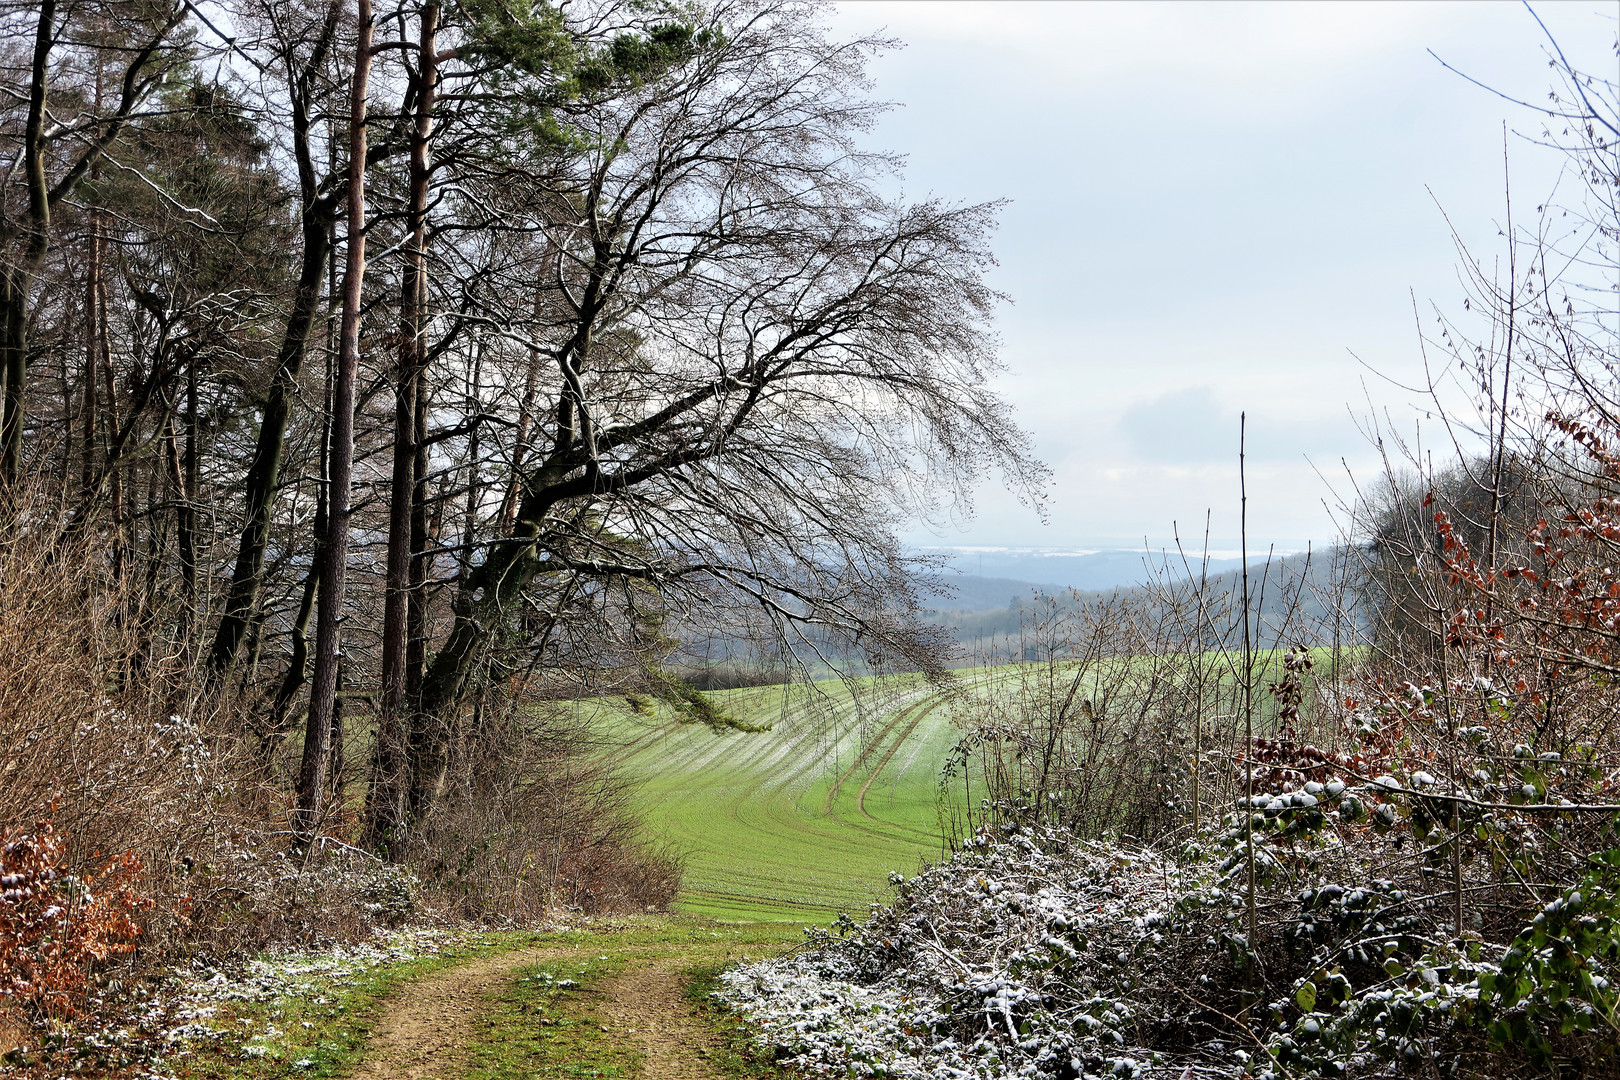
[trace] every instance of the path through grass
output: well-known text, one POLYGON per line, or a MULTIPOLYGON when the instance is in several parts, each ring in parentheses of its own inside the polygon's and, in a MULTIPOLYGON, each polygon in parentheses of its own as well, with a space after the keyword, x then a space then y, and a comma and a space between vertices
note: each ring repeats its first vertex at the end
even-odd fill
POLYGON ((724 1038, 733 1026, 719 1010, 707 1009, 689 984, 750 954, 757 956, 778 952, 802 940, 798 928, 778 922, 723 924, 691 917, 642 918, 552 936, 548 944, 569 952, 510 970, 500 987, 486 999, 487 1009, 467 1050, 465 1080, 649 1080, 688 1075, 769 1075, 773 1070, 755 1068, 724 1038), (681 1068, 683 1057, 710 1058, 717 1058, 699 1069, 681 1068))

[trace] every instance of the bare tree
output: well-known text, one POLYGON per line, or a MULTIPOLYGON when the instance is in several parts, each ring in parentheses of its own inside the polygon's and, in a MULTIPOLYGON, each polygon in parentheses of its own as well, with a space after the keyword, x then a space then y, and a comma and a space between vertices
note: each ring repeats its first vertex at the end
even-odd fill
POLYGON ((526 685, 557 694, 658 679, 681 640, 709 630, 770 640, 773 671, 845 662, 936 669, 941 639, 917 618, 913 581, 929 568, 902 552, 896 522, 957 511, 988 468, 1037 499, 1042 473, 989 381, 998 364, 989 322, 1000 297, 984 283, 996 208, 891 197, 897 161, 859 145, 882 106, 869 99, 863 66, 884 41, 832 41, 813 2, 750 0, 677 8, 608 0, 564 7, 415 3, 380 9, 369 48, 345 4, 258 0, 228 3, 229 26, 199 7, 60 0, 7 16, 3 65, 18 90, 0 105, 0 133, 13 158, 0 233, 7 255, 6 363, 43 387, 27 401, 21 377, 4 376, 5 474, 50 476, 78 537, 108 531, 146 651, 232 698, 268 778, 308 693, 296 832, 314 829, 342 733, 333 722, 345 693, 377 707, 346 712, 351 739, 373 725, 370 839, 381 846, 432 815, 449 778, 487 756, 488 711, 526 685), (368 63, 367 125, 343 121, 355 55, 368 63), (207 74, 186 59, 230 56, 207 74))
POLYGON ((719 5, 699 24, 653 38, 664 57, 639 85, 614 85, 559 112, 588 150, 526 193, 527 216, 506 215, 507 227, 541 233, 552 256, 467 274, 464 287, 483 334, 500 345, 540 352, 552 373, 535 413, 549 427, 521 476, 510 537, 489 536, 501 502, 492 498, 478 545, 484 552, 421 686, 407 811, 419 815, 431 802, 443 768, 442 750, 460 702, 499 647, 548 640, 574 592, 631 580, 654 583, 666 609, 746 598, 774 632, 806 651, 830 640, 928 668, 930 637, 912 617, 911 565, 902 555, 891 528, 901 508, 927 511, 941 493, 962 499, 985 467, 999 463, 1023 486, 1039 473, 1006 410, 985 385, 997 362, 987 323, 998 297, 983 283, 994 207, 896 203, 878 194, 891 160, 857 150, 854 139, 878 111, 860 92, 863 64, 878 42, 830 43, 808 7, 770 3, 719 5), (543 302, 532 307, 534 272, 545 272, 543 302))
POLYGON ((362 291, 366 270, 366 211, 367 105, 372 57, 373 15, 370 0, 356 0, 357 31, 350 96, 346 252, 341 325, 333 391, 328 474, 328 529, 320 548, 322 563, 317 614, 316 653, 299 785, 299 839, 308 843, 318 825, 326 790, 332 730, 341 655, 340 623, 345 603, 350 529, 350 494, 355 440, 353 426, 359 357, 362 291))

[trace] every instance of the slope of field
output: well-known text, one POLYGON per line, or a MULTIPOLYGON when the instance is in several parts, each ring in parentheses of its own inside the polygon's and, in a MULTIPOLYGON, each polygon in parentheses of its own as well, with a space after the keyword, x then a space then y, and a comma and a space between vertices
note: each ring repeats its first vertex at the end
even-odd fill
MULTIPOLYGON (((685 858, 685 875, 677 909, 711 917, 824 921, 845 910, 857 915, 886 893, 889 873, 914 874, 922 861, 939 861, 946 853, 951 824, 960 820, 962 788, 953 783, 943 804, 939 793, 942 768, 962 732, 950 719, 961 693, 970 697, 1013 685, 1040 665, 1011 664, 964 674, 952 691, 943 691, 912 675, 714 691, 708 697, 727 714, 766 731, 713 730, 701 724, 683 723, 661 706, 642 716, 620 698, 578 702, 624 776, 635 782, 638 807, 651 833, 685 858)), ((1263 687, 1280 675, 1280 653, 1264 649, 1256 655, 1255 685, 1263 687)), ((1275 701, 1261 692, 1256 701, 1256 731, 1264 734, 1275 727, 1275 701)), ((1231 667, 1216 665, 1209 690, 1213 699, 1233 692, 1231 667)), ((1327 652, 1319 651, 1316 677, 1325 679, 1332 665, 1327 652)), ((1093 667, 1091 678, 1101 677, 1104 667, 1093 667)))
POLYGON ((890 871, 913 875, 923 860, 939 860, 945 848, 937 796, 940 771, 958 734, 947 719, 945 697, 914 675, 889 678, 717 691, 711 699, 732 715, 769 731, 716 733, 703 725, 676 722, 665 709, 647 717, 613 703, 597 702, 593 726, 617 745, 614 756, 639 787, 640 808, 652 833, 685 855, 685 882, 677 908, 710 916, 826 921, 842 910, 860 914, 885 892, 890 871))

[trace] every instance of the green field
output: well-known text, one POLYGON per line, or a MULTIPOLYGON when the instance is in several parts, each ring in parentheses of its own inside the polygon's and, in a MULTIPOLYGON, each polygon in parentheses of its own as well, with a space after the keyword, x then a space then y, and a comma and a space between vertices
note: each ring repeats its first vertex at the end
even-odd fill
MULTIPOLYGON (((641 716, 622 699, 597 699, 577 703, 624 777, 634 782, 637 806, 651 835, 683 857, 685 872, 677 910, 723 919, 831 920, 840 910, 859 915, 887 893, 889 873, 914 874, 922 862, 942 859, 953 824, 961 819, 961 787, 952 787, 953 800, 940 803, 940 779, 949 751, 963 733, 952 721, 954 696, 1017 677, 1029 665, 1010 664, 963 674, 953 690, 940 690, 915 674, 719 691, 707 695, 726 714, 765 731, 722 730, 682 720, 664 704, 641 716)), ((1280 675, 1280 652, 1259 651, 1254 681, 1260 688, 1280 675)), ((1262 691, 1256 695, 1256 729, 1262 733, 1274 727, 1275 703, 1262 691)), ((1231 671, 1213 671, 1212 692, 1232 693, 1231 671)), ((1332 668, 1326 653, 1318 657, 1318 679, 1332 668)))
POLYGON ((938 793, 940 770, 959 733, 949 721, 946 697, 915 676, 718 691, 708 696, 733 717, 771 730, 715 732, 702 724, 680 723, 663 707, 649 717, 613 703, 594 703, 593 728, 615 746, 613 757, 638 786, 639 807, 653 836, 672 845, 685 859, 684 884, 677 909, 722 918, 827 921, 842 909, 859 915, 886 891, 890 871, 913 875, 923 860, 939 860, 944 850, 938 793))

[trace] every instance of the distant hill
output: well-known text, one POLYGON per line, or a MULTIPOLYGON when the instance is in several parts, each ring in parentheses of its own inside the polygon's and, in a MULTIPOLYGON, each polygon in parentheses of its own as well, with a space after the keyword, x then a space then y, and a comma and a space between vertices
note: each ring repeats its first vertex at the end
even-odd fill
MULTIPOLYGON (((1087 551, 1005 548, 968 549, 936 548, 920 549, 920 553, 942 556, 964 577, 1029 583, 1049 583, 1042 587, 1076 588, 1083 590, 1109 590, 1143 584, 1156 576, 1155 568, 1167 568, 1178 577, 1182 571, 1181 556, 1172 549, 1151 551, 1142 548, 1087 551)), ((1210 576, 1242 567, 1240 557, 1210 558, 1209 569, 1210 576)), ((1195 552, 1187 552, 1195 574, 1200 570, 1195 552)), ((1251 556, 1251 563, 1264 557, 1264 551, 1251 556)))
MULTIPOLYGON (((1266 559, 1250 559, 1250 584, 1259 623, 1267 628, 1282 625, 1285 612, 1297 594, 1300 607, 1295 618, 1288 620, 1291 636, 1310 641, 1327 641, 1336 633, 1353 635, 1366 629, 1364 614, 1350 607, 1336 617, 1334 609, 1350 603, 1333 581, 1334 551, 1328 548, 1307 559, 1303 554, 1272 558, 1269 575, 1265 575, 1266 559)), ((994 639, 1015 637, 1036 592, 1057 596, 1063 604, 1075 596, 1067 586, 1042 585, 1008 578, 983 578, 969 574, 952 579, 955 596, 926 595, 924 621, 947 628, 955 641, 971 650, 988 646, 994 639)), ((1241 588, 1241 560, 1221 560, 1222 568, 1212 558, 1209 574, 1210 595, 1228 594, 1235 600, 1241 588)), ((1130 583, 1105 588, 1077 590, 1082 603, 1118 594, 1148 604, 1151 596, 1142 583, 1146 577, 1141 556, 1137 556, 1138 576, 1130 583)), ((1163 577, 1168 581, 1185 580, 1185 571, 1177 561, 1163 577)), ((1258 630, 1260 639, 1270 639, 1273 630, 1258 630)), ((1099 562, 1093 567, 1121 566, 1099 562)))
MULTIPOLYGON (((1145 586, 1154 578, 1173 588, 1185 587, 1187 569, 1179 560, 1158 556, 1161 573, 1152 574, 1146 553, 1117 551, 1049 554, 985 552, 985 565, 1024 565, 1051 576, 1023 578, 947 572, 945 588, 921 591, 922 621, 944 628, 959 647, 957 664, 1016 639, 1037 594, 1057 597, 1060 604, 1101 600, 1117 594, 1140 609, 1153 609, 1153 592, 1145 586), (1075 582, 1101 582, 1088 588, 1075 582)), ((1337 615, 1334 610, 1349 603, 1333 580, 1337 551, 1329 547, 1307 558, 1304 553, 1273 556, 1267 576, 1265 554, 1250 558, 1251 588, 1256 611, 1257 640, 1274 641, 1277 627, 1287 624, 1290 639, 1317 642, 1355 638, 1368 629, 1365 614, 1350 607, 1337 615), (1297 593, 1300 610, 1285 620, 1285 613, 1297 593)), ((687 660, 674 666, 701 690, 776 683, 784 670, 779 658, 758 659, 753 643, 712 631, 688 638, 687 660)), ((1241 587, 1241 559, 1210 559, 1208 574, 1209 595, 1229 597, 1234 607, 1241 587)), ((855 674, 867 673, 863 661, 829 652, 828 657, 855 674)), ((978 552, 954 559, 959 571, 978 566, 978 552)), ((1196 561, 1190 567, 1196 577, 1202 568, 1196 561)), ((815 666, 816 678, 831 670, 815 666)))
POLYGON ((1029 598, 1034 592, 1053 593, 1064 591, 1066 586, 1049 583, 1036 583, 1008 578, 964 574, 948 577, 949 590, 923 590, 919 596, 925 608, 966 611, 985 611, 1005 609, 1029 598))

